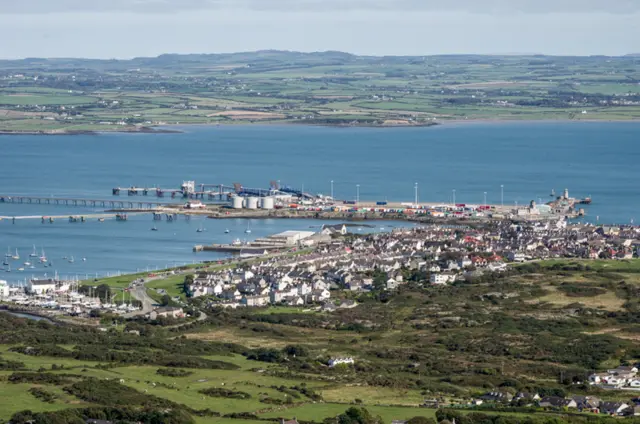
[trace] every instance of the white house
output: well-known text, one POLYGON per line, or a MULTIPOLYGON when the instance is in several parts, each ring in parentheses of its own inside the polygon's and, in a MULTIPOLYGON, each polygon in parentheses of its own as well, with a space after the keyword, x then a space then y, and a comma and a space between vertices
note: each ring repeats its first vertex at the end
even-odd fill
POLYGON ((354 364, 354 362, 353 358, 349 357, 345 358, 334 358, 329 360, 328 364, 330 367, 334 367, 341 364, 354 364))
POLYGON ((7 281, 3 280, 0 280, 0 297, 5 298, 9 296, 9 287, 7 281))
POLYGON ((44 294, 50 292, 56 291, 56 281, 52 279, 38 280, 40 279, 34 279, 30 280, 27 286, 27 291, 32 294, 44 294))
POLYGON ((516 262, 523 262, 526 260, 526 256, 521 252, 509 252, 508 257, 511 261, 516 262))
POLYGON ((430 283, 434 285, 444 285, 450 282, 456 281, 455 280, 455 275, 446 273, 432 273, 430 276, 430 283))

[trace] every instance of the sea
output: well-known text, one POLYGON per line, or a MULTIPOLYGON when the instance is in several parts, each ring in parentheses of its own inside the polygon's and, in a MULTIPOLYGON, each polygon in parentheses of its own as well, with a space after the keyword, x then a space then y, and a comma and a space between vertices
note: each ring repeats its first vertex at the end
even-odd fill
MULTIPOLYGON (((604 223, 629 223, 640 217, 640 190, 638 186, 640 155, 640 122, 538 122, 490 123, 455 123, 423 128, 344 128, 289 125, 211 126, 172 127, 181 133, 157 134, 102 133, 93 135, 21 136, 0 135, 0 195, 24 195, 102 199, 113 199, 111 188, 134 186, 177 188, 186 180, 195 180, 197 184, 241 184, 246 187, 268 188, 271 180, 312 193, 333 194, 338 199, 378 201, 413 201, 417 182, 419 201, 455 203, 480 204, 484 202, 509 205, 549 201, 552 190, 559 194, 566 188, 572 197, 593 197, 584 221, 604 223)), ((248 240, 288 230, 319 230, 324 220, 212 220, 200 217, 180 218, 173 222, 153 222, 150 215, 130 215, 127 222, 89 220, 84 223, 71 223, 63 219, 44 224, 38 219, 0 221, 0 259, 4 258, 3 249, 14 255, 17 248, 21 260, 10 260, 11 272, 0 269, 0 279, 15 283, 34 277, 54 276, 88 278, 155 269, 218 259, 224 254, 192 251, 195 244, 224 243, 237 239, 248 240), (54 265, 46 268, 34 262, 35 270, 24 266, 34 248, 40 256, 42 249, 54 265), (159 231, 149 231, 155 224, 159 231)), ((0 203, 0 216, 45 215, 65 215, 102 212, 102 208, 94 208, 0 203)), ((411 223, 382 223, 358 231, 384 231, 411 223)))

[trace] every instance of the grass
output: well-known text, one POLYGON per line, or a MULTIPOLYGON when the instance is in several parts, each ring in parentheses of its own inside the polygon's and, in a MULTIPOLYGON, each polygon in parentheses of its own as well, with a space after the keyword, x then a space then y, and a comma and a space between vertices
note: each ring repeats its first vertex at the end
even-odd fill
POLYGON ((44 95, 14 94, 0 94, 0 105, 41 105, 39 106, 48 105, 76 105, 93 103, 97 100, 95 97, 67 95, 65 96, 56 94, 50 96, 44 95))
POLYGON ((55 411, 75 407, 79 407, 88 406, 88 404, 77 400, 64 393, 61 389, 50 386, 43 386, 47 391, 55 393, 59 398, 52 403, 42 402, 27 391, 34 385, 28 384, 17 384, 0 382, 0 419, 8 420, 14 413, 25 410, 33 410, 41 412, 55 411))
POLYGON ((591 270, 598 271, 625 272, 640 272, 640 259, 622 260, 574 260, 555 259, 551 260, 547 260, 536 262, 539 265, 544 268, 550 268, 554 266, 579 265, 588 266, 591 270))
MULTIPOLYGON (((325 418, 334 417, 340 414, 353 405, 332 403, 321 403, 317 404, 310 404, 281 411, 274 411, 258 415, 262 418, 290 418, 295 417, 299 420, 314 421, 321 421, 325 418)), ((416 416, 435 417, 435 409, 389 406, 367 406, 365 407, 374 415, 379 416, 387 423, 393 420, 405 420, 416 416)))

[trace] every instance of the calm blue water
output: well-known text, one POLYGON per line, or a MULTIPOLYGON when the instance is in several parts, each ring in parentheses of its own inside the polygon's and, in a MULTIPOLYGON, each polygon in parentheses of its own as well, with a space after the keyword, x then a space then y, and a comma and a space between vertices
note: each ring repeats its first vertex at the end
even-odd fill
MULTIPOLYGON (((640 220, 637 164, 640 160, 640 123, 484 123, 448 125, 432 128, 387 129, 268 126, 189 127, 184 134, 105 134, 90 136, 0 136, 0 194, 27 194, 110 199, 112 186, 159 186, 176 189, 184 179, 211 184, 240 182, 248 187, 268 187, 270 179, 313 192, 329 193, 332 179, 337 198, 354 199, 358 183, 362 200, 412 201, 415 181, 419 183, 419 196, 422 201, 450 202, 454 188, 458 203, 482 203, 485 190, 489 203, 500 203, 500 184, 504 185, 504 203, 524 203, 536 198, 547 202, 551 188, 558 192, 567 187, 575 197, 593 196, 594 204, 587 208, 590 220, 613 223, 627 223, 633 218, 640 220)), ((215 254, 192 254, 193 244, 230 241, 236 237, 245 238, 246 221, 216 221, 193 218, 172 223, 160 222, 158 232, 149 231, 154 222, 147 216, 131 217, 127 224, 113 221, 70 224, 64 220, 44 225, 38 220, 0 223, 0 250, 19 247, 23 262, 33 246, 44 247, 59 273, 78 275, 132 271, 215 258, 215 254), (64 261, 61 257, 74 255, 75 264, 64 261), (203 222, 207 232, 195 232, 203 222), (227 226, 232 232, 226 236, 223 232, 227 226)), ((51 215, 78 214, 92 210, 54 206, 0 204, 0 215, 51 215)), ((323 224, 317 221, 272 220, 252 222, 252 238, 290 229, 306 229, 323 224)), ((25 279, 32 271, 0 274, 0 279, 25 279)), ((38 270, 52 274, 52 268, 38 270)))

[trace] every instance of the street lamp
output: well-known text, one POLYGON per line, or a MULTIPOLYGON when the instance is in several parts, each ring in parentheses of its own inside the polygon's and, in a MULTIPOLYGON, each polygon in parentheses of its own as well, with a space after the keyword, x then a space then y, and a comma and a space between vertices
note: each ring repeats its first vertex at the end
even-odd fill
POLYGON ((331 180, 331 197, 333 201, 334 195, 334 182, 335 181, 331 180))
POLYGON ((456 203, 456 190, 454 189, 452 190, 453 198, 452 196, 453 203, 454 207, 456 203))
POLYGON ((487 203, 487 193, 485 190, 484 195, 484 203, 483 205, 486 209, 487 203))
POLYGON ((360 185, 358 183, 356 186, 356 204, 359 204, 359 189, 360 185))
POLYGON ((414 188, 415 190, 414 203, 416 206, 417 208, 418 202, 418 184, 416 181, 414 188))

